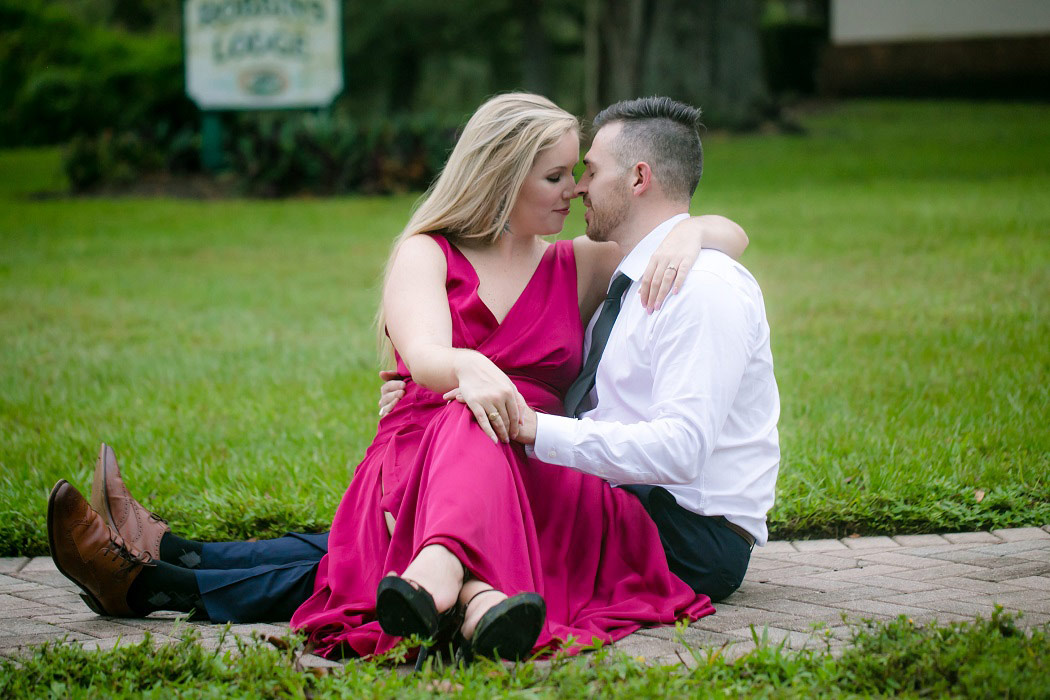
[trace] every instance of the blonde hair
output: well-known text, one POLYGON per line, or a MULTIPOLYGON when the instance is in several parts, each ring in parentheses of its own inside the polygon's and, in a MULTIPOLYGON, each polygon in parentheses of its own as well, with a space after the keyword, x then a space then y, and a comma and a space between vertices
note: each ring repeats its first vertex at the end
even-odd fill
MULTIPOLYGON (((401 242, 412 236, 424 233, 439 233, 454 243, 461 242, 493 244, 505 229, 521 188, 538 154, 554 145, 567 133, 579 131, 579 120, 544 97, 529 93, 509 93, 492 97, 480 106, 469 120, 438 177, 416 204, 411 218, 395 241, 383 275, 383 290, 393 261, 401 242)), ((377 323, 381 355, 390 358, 390 347, 385 335, 385 319, 380 302, 377 323)))

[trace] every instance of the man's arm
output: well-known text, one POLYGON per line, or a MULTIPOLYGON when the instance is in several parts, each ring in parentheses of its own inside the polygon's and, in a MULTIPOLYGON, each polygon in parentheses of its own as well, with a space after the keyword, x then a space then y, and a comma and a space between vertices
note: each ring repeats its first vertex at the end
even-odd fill
POLYGON ((732 406, 753 346, 752 330, 755 308, 744 293, 718 276, 702 271, 695 271, 696 280, 654 317, 652 348, 652 419, 632 424, 527 414, 518 438, 525 442, 534 439, 536 458, 603 477, 616 483, 678 484, 691 482, 712 451, 732 406))

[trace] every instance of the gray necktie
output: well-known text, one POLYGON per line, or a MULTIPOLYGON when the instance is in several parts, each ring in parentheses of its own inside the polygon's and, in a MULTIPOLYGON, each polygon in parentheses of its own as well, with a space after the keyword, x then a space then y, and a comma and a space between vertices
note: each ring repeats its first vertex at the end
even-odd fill
POLYGON ((601 311, 592 330, 591 346, 582 370, 580 374, 566 392, 565 407, 568 414, 574 416, 590 407, 580 407, 595 384, 597 367, 622 304, 622 297, 632 280, 625 274, 621 273, 615 278, 610 287, 601 311))

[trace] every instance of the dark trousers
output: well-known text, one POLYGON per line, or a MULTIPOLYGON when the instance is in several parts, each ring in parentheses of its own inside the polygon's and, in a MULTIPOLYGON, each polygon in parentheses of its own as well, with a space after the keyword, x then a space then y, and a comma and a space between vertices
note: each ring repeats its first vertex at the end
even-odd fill
POLYGON ((312 593, 318 564, 327 551, 328 533, 314 534, 290 534, 280 538, 250 542, 204 543, 202 549, 200 567, 194 571, 208 618, 218 622, 288 621, 295 611, 312 593))
POLYGON ((699 593, 705 594, 716 602, 725 599, 741 585, 749 563, 752 546, 738 534, 727 527, 725 519, 720 516, 704 516, 682 508, 667 490, 659 486, 629 485, 620 487, 637 496, 657 526, 670 570, 699 593))

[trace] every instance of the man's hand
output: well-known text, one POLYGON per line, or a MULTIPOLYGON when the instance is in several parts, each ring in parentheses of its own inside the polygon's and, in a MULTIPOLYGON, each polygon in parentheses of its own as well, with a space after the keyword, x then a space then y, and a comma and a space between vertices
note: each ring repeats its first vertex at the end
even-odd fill
POLYGON ((535 443, 537 427, 537 421, 536 412, 531 408, 526 405, 521 409, 520 416, 520 422, 517 434, 514 438, 515 441, 526 445, 530 445, 535 443))
POLYGON ((384 370, 379 373, 380 379, 384 380, 381 390, 379 402, 379 417, 385 416, 404 395, 405 383, 396 371, 388 370, 384 370))

